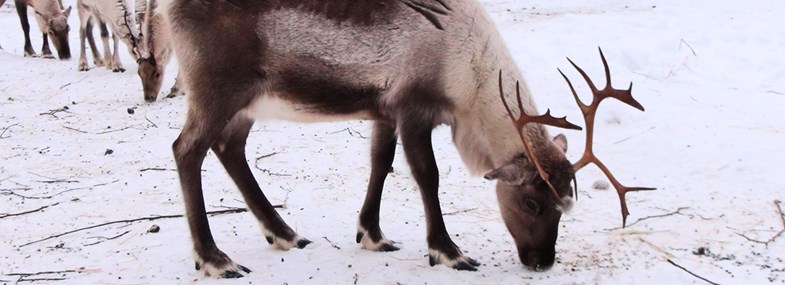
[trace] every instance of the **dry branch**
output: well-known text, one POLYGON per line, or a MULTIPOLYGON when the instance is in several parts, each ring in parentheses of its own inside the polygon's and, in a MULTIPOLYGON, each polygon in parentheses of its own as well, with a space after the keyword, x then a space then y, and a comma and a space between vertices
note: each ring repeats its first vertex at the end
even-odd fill
POLYGON ((764 244, 767 248, 769 244, 773 242, 780 236, 785 232, 785 215, 782 210, 781 206, 782 202, 779 200, 775 200, 774 203, 777 209, 778 213, 782 227, 777 233, 767 240, 765 241, 754 239, 747 236, 744 234, 738 233, 736 234, 740 236, 751 242, 764 244))
MULTIPOLYGON (((145 217, 138 218, 113 221, 94 225, 80 228, 57 234, 53 235, 37 240, 32 241, 18 246, 18 247, 22 247, 60 237, 78 232, 110 225, 122 223, 130 223, 142 221, 149 221, 161 219, 178 218, 185 217, 181 213, 176 215, 156 215, 145 217)), ((245 208, 232 208, 230 209, 206 212, 208 213, 206 214, 212 216, 226 214, 239 213, 249 211, 245 208)))
POLYGON ((464 213, 472 211, 479 209, 475 207, 475 208, 466 209, 457 211, 444 213, 443 216, 454 215, 462 213, 464 213))
POLYGON ((93 237, 96 238, 102 239, 93 243, 85 244, 85 246, 90 246, 98 244, 109 240, 113 240, 123 236, 129 233, 131 231, 126 231, 122 233, 115 236, 109 237, 93 237))
POLYGON ((19 216, 32 213, 38 212, 50 207, 60 204, 60 202, 52 204, 51 205, 43 206, 37 209, 27 211, 16 213, 5 214, 0 214, 0 219, 15 216, 19 216))
MULTIPOLYGON (((640 218, 629 224, 625 227, 630 227, 642 221, 650 219, 659 218, 675 215, 679 214, 683 214, 680 212, 683 210, 689 209, 689 207, 679 207, 674 211, 669 213, 657 215, 648 216, 640 218)), ((617 228, 606 229, 610 231, 626 228, 624 227, 615 227, 617 228)))
POLYGON ((339 250, 342 249, 338 246, 325 236, 322 238, 324 239, 334 248, 339 250))
POLYGON ((67 106, 63 106, 62 108, 54 109, 52 109, 47 112, 40 113, 39 115, 49 115, 59 119, 59 118, 56 114, 61 112, 68 113, 69 113, 69 107, 67 106))
POLYGON ((709 280, 696 274, 677 264, 673 261, 671 259, 667 259, 667 263, 668 262, 678 268, 681 269, 686 272, 697 278, 698 278, 710 284, 715 285, 719 285, 719 283, 716 283, 709 280))
POLYGON ((4 128, 3 129, 1 133, 0 131, 0 139, 8 138, 9 137, 4 137, 5 133, 11 128, 15 126, 22 126, 17 123, 15 123, 13 124, 8 126, 4 128))

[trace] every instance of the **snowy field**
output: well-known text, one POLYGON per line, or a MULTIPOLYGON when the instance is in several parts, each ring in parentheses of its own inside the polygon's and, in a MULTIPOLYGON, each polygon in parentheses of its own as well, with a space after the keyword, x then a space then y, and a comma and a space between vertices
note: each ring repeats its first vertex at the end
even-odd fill
MULTIPOLYGON (((128 53, 122 54, 127 71, 119 74, 100 68, 78 73, 78 18, 74 10, 70 19, 72 60, 64 61, 22 57, 23 36, 12 2, 0 7, 0 123, 0 284, 54 283, 62 284, 707 284, 702 278, 720 284, 784 284, 785 280, 785 237, 779 235, 785 225, 775 200, 784 201, 785 126, 785 2, 778 0, 749 1, 560 1, 484 0, 530 85, 539 108, 581 123, 579 112, 557 68, 566 72, 587 99, 588 90, 564 57, 570 57, 602 85, 603 76, 597 46, 603 47, 617 88, 634 81, 633 95, 647 108, 643 113, 617 102, 605 103, 600 111, 594 149, 625 185, 658 187, 657 191, 628 194, 630 212, 628 227, 623 230, 616 191, 592 189, 591 185, 606 178, 593 165, 578 173, 579 199, 571 214, 563 217, 557 247, 557 264, 547 273, 524 270, 501 218, 492 183, 467 175, 445 127, 438 128, 434 140, 442 178, 440 196, 448 230, 465 253, 483 263, 478 272, 459 272, 444 266, 428 266, 422 202, 399 148, 383 200, 381 224, 386 236, 400 243, 400 252, 379 253, 363 250, 354 242, 357 218, 369 173, 370 122, 347 122, 307 125, 276 122, 256 124, 247 149, 252 168, 272 202, 286 206, 278 211, 297 232, 315 242, 304 249, 284 252, 268 247, 251 213, 229 213, 209 218, 217 244, 235 260, 254 271, 241 280, 213 280, 194 270, 186 219, 166 216, 185 213, 170 147, 184 121, 185 97, 144 103, 135 64, 128 53), (154 224, 161 228, 157 233, 147 232, 154 224), (68 232, 111 222, 91 229, 68 232)), ((212 153, 205 161, 203 174, 208 211, 245 207, 238 192, 212 153)), ((569 158, 575 161, 582 152, 583 132, 565 131, 571 143, 569 158)), ((33 22, 33 46, 40 53, 41 36, 33 22)), ((175 80, 172 64, 163 89, 175 80)))

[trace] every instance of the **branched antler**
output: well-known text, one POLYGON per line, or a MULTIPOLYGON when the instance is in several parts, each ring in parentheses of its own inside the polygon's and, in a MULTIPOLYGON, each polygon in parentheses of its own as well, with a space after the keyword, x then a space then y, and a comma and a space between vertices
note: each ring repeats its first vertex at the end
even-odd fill
POLYGON ((550 182, 548 173, 544 171, 536 157, 532 148, 525 136, 523 132, 524 126, 529 123, 538 123, 568 129, 581 130, 581 127, 568 122, 565 117, 557 118, 553 117, 548 109, 543 115, 535 116, 530 116, 525 113, 521 99, 519 81, 516 81, 516 94, 519 113, 519 117, 516 119, 506 100, 504 95, 502 75, 502 70, 499 73, 499 93, 505 108, 515 127, 526 149, 528 155, 536 167, 540 176, 547 184, 551 190, 557 203, 561 203, 561 198, 554 186, 550 182))
POLYGON ((604 164, 597 158, 593 152, 593 140, 595 115, 601 101, 607 98, 614 98, 639 110, 644 111, 643 106, 633 98, 631 92, 632 84, 625 90, 612 88, 610 73, 608 65, 601 49, 599 51, 604 67, 606 78, 606 86, 599 91, 586 73, 572 61, 568 57, 568 61, 577 69, 589 86, 593 94, 593 98, 591 104, 587 105, 579 98, 571 82, 561 70, 558 70, 567 82, 576 101, 583 114, 587 130, 585 151, 580 160, 573 165, 576 172, 590 163, 595 164, 608 178, 617 191, 620 200, 623 222, 623 228, 626 224, 626 219, 629 214, 626 202, 626 193, 633 191, 656 190, 656 188, 642 187, 627 187, 623 185, 615 178, 604 164))

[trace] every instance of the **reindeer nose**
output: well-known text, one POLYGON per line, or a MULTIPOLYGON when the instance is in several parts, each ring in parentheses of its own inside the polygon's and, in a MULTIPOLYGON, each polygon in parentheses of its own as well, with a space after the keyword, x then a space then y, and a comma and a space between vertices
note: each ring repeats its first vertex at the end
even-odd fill
POLYGON ((519 250, 519 257, 522 263, 528 268, 533 271, 546 271, 550 269, 554 263, 555 259, 555 251, 519 250))

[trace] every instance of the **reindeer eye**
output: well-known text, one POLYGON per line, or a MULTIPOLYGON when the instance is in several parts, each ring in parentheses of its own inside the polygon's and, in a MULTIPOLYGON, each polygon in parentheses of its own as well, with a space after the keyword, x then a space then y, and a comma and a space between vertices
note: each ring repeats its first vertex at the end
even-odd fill
POLYGON ((536 215, 538 215, 540 212, 540 207, 538 203, 532 199, 527 199, 529 198, 525 199, 523 204, 527 210, 536 215))

